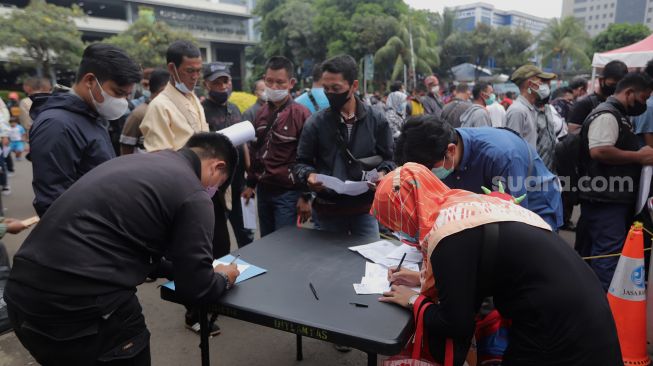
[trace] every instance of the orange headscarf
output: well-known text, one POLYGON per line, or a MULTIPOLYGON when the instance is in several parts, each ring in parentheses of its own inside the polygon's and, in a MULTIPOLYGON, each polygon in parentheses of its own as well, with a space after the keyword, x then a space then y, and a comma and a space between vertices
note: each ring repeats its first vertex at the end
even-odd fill
POLYGON ((378 219, 380 223, 399 234, 404 242, 419 246, 423 255, 423 261, 421 277, 423 294, 432 298, 436 296, 433 276, 429 258, 439 242, 445 237, 470 228, 493 222, 515 221, 550 230, 550 226, 536 214, 512 202, 495 197, 449 188, 443 183, 427 168, 419 164, 408 163, 385 176, 377 188, 371 212, 378 219))

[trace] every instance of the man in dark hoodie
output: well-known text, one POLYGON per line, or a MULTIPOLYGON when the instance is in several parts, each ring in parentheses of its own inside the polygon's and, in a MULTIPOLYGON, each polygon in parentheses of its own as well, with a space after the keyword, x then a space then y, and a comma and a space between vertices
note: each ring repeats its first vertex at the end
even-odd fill
POLYGON ((141 71, 139 66, 122 50, 114 46, 99 43, 86 47, 77 74, 76 81, 69 92, 35 97, 31 110, 31 116, 34 122, 30 131, 31 159, 33 167, 33 187, 35 195, 33 205, 38 215, 43 216, 52 203, 79 178, 95 167, 115 156, 107 129, 109 120, 117 119, 127 111, 128 105, 127 98, 131 94, 133 85, 141 80, 141 71))

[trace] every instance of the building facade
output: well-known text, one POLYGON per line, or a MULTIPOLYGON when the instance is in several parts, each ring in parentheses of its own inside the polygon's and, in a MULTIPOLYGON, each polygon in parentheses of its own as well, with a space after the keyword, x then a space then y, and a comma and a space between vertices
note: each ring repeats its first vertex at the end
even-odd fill
POLYGON ((562 17, 573 16, 582 21, 588 33, 593 37, 605 30, 611 23, 639 23, 647 25, 649 28, 653 28, 653 2, 645 0, 563 0, 562 17))
POLYGON ((550 19, 535 16, 516 11, 507 11, 496 9, 493 5, 485 3, 479 2, 476 3, 447 8, 454 11, 455 15, 455 28, 461 31, 470 31, 474 30, 477 24, 481 23, 493 26, 505 26, 513 28, 522 28, 527 30, 534 35, 538 35, 541 31, 545 29, 550 19))
MULTIPOLYGON (((190 32, 196 39, 205 62, 219 61, 231 63, 234 89, 241 90, 244 84, 246 68, 245 61, 245 46, 255 43, 255 37, 251 12, 255 0, 47 0, 48 3, 69 7, 76 3, 88 16, 84 19, 76 19, 75 21, 84 41, 98 41, 126 30, 131 23, 138 19, 139 10, 146 9, 153 13, 156 20, 165 22, 173 28, 190 32)), ((29 0, 0 0, 0 15, 28 6, 29 0)))

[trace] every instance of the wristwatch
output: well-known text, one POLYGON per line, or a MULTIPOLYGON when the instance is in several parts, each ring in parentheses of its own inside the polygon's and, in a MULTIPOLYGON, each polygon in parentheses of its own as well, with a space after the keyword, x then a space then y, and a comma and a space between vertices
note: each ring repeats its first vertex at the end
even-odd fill
POLYGON ((419 296, 419 294, 415 294, 411 296, 408 301, 408 308, 412 309, 415 303, 419 296))
POLYGON ((233 285, 229 280, 229 279, 226 273, 222 272, 215 272, 218 274, 223 277, 223 278, 225 281, 225 289, 229 290, 233 285))

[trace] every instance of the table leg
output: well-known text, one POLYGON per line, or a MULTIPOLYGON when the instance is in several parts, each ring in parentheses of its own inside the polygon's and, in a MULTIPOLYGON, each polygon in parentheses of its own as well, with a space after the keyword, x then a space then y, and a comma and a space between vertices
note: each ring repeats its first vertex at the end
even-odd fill
POLYGON ((368 357, 368 360, 367 365, 370 366, 376 366, 377 364, 377 354, 373 353, 367 353, 368 357))
POLYGON ((296 335, 296 357, 297 361, 302 361, 303 359, 303 353, 302 340, 302 336, 300 335, 296 335))
POLYGON ((200 306, 199 311, 200 333, 201 364, 203 366, 210 366, 209 341, 208 343, 209 333, 209 325, 210 327, 206 306, 200 306))

